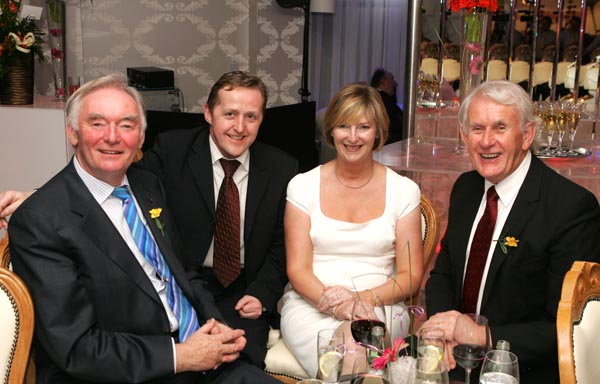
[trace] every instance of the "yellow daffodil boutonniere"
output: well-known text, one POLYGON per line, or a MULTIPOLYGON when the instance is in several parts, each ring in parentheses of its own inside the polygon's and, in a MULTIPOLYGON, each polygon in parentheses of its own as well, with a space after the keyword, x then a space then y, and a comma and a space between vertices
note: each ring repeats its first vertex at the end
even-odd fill
POLYGON ((497 240, 501 248, 502 252, 506 255, 508 252, 508 247, 514 248, 518 247, 519 240, 514 237, 510 236, 505 236, 497 240))
POLYGON ((164 224, 160 221, 160 216, 162 212, 162 208, 154 208, 149 211, 152 220, 153 218, 162 235, 164 236, 164 224))

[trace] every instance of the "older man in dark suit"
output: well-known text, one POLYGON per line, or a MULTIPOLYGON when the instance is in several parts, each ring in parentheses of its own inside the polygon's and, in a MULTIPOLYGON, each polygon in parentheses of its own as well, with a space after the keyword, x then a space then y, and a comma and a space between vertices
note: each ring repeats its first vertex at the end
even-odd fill
POLYGON ((129 168, 144 140, 145 121, 143 103, 138 92, 127 86, 123 75, 110 75, 85 84, 67 102, 67 133, 76 153, 71 163, 25 202, 12 216, 9 227, 14 268, 31 290, 36 312, 35 342, 37 383, 73 383, 106 382, 132 383, 277 382, 256 368, 237 359, 246 342, 243 330, 233 330, 219 322, 221 315, 202 282, 187 276, 174 251, 178 241, 173 218, 167 205, 160 181, 153 174, 129 168))
MULTIPOLYGON (((559 383, 556 329, 556 316, 563 278, 575 260, 600 261, 600 208, 593 194, 556 173, 529 151, 535 137, 536 122, 531 99, 518 85, 505 81, 485 82, 466 97, 459 110, 461 133, 467 145, 475 170, 461 175, 455 184, 451 194, 448 226, 442 244, 442 248, 426 286, 428 321, 425 325, 443 328, 450 347, 455 344, 452 335, 455 322, 460 313, 478 313, 488 317, 493 344, 500 339, 510 341, 511 349, 519 358, 522 383, 559 383)), ((447 355, 451 369, 456 366, 450 349, 447 355)), ((479 372, 473 372, 472 382, 478 382, 479 372)))
MULTIPOLYGON (((159 136, 155 145, 134 167, 150 171, 158 176, 164 186, 167 202, 182 238, 182 261, 187 270, 196 270, 207 283, 207 287, 228 324, 244 330, 248 343, 242 353, 242 358, 263 369, 270 324, 278 320, 277 303, 287 282, 283 233, 283 216, 287 183, 298 171, 298 162, 280 150, 259 142, 255 142, 267 103, 267 89, 259 77, 240 71, 225 73, 213 86, 204 110, 209 127, 167 132, 159 136), (222 160, 226 163, 236 160, 239 164, 231 176, 238 194, 237 205, 239 220, 236 229, 217 224, 218 198, 225 176, 222 160), (228 247, 225 252, 215 251, 213 240, 220 236, 219 244, 234 237, 240 247, 228 247), (214 264, 230 256, 238 261, 233 266, 227 261, 215 274, 214 264), (236 270, 225 279, 222 272, 236 270)), ((5 191, 0 194, 0 229, 7 226, 7 218, 30 193, 5 191)))

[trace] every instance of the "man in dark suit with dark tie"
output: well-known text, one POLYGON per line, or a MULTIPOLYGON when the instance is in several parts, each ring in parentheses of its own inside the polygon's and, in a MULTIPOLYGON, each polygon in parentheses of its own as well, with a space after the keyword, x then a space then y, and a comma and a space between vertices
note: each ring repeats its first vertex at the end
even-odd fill
POLYGON ((186 274, 176 255, 178 241, 173 217, 167 205, 160 181, 151 173, 129 168, 143 142, 146 124, 142 99, 136 90, 126 85, 124 76, 116 74, 95 80, 81 87, 67 102, 67 135, 76 152, 70 164, 43 186, 14 213, 10 221, 11 253, 15 272, 25 281, 31 292, 36 312, 34 345, 36 360, 37 383, 77 383, 100 382, 136 383, 205 383, 222 382, 232 383, 278 382, 257 368, 239 360, 239 353, 245 346, 244 332, 225 326, 210 294, 203 287, 203 282, 186 274))
MULTIPOLYGON (((427 313, 430 317, 425 326, 442 327, 448 341, 446 357, 452 369, 456 366, 452 353, 454 324, 460 313, 478 313, 488 318, 493 347, 498 340, 510 341, 510 350, 518 356, 521 373, 521 383, 559 383, 556 326, 556 316, 563 278, 575 260, 600 261, 600 206, 592 193, 556 173, 529 151, 535 138, 536 122, 531 99, 518 85, 505 81, 483 83, 467 96, 459 109, 459 124, 475 170, 461 175, 456 182, 451 193, 448 224, 441 250, 426 286, 427 313), (482 222, 490 223, 488 234, 483 228, 482 222)), ((471 383, 478 382, 479 372, 473 371, 471 383)), ((464 370, 460 368, 453 372, 463 374, 464 370)))
POLYGON ((172 131, 159 135, 155 144, 136 165, 157 174, 165 187, 167 199, 183 241, 183 261, 186 268, 198 271, 204 279, 226 321, 231 325, 245 330, 248 343, 241 356, 260 368, 264 367, 270 319, 277 314, 277 303, 287 282, 283 230, 283 217, 287 184, 298 171, 298 162, 280 150, 255 141, 264 113, 267 101, 267 91, 263 82, 256 76, 240 71, 225 73, 213 86, 204 109, 204 116, 210 127, 172 131), (241 225, 235 230, 221 228, 218 222, 218 197, 225 175, 221 159, 238 161, 239 165, 232 176, 239 194, 239 211, 241 225), (237 235, 239 246, 235 258, 239 259, 238 274, 225 279, 220 275, 216 264, 221 256, 212 241, 225 232, 230 237, 237 235))

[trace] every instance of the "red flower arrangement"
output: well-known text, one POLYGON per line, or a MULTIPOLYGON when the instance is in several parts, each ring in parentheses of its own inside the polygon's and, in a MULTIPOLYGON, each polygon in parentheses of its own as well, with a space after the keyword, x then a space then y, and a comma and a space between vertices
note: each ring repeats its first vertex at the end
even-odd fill
POLYGON ((457 12, 461 9, 467 9, 480 8, 494 12, 496 12, 498 5, 498 0, 449 0, 448 6, 453 12, 457 12))
POLYGON ((24 60, 29 54, 37 56, 41 63, 44 59, 41 45, 42 43, 41 34, 36 25, 33 19, 29 17, 21 18, 20 14, 21 0, 0 0, 0 79, 4 77, 8 72, 11 66, 20 60, 24 60))

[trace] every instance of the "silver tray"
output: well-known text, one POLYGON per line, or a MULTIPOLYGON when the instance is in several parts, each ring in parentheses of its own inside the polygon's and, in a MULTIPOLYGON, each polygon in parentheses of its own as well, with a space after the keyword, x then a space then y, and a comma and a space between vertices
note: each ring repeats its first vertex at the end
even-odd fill
MULTIPOLYGON (((435 101, 421 100, 423 101, 418 101, 417 104, 418 107, 428 109, 435 108, 437 107, 437 103, 435 101)), ((442 102, 441 101, 440 106, 442 108, 444 108, 448 105, 442 102)))
MULTIPOLYGON (((578 158, 585 157, 591 155, 591 151, 589 149, 581 147, 570 150, 563 152, 545 153, 546 147, 542 147, 534 153, 540 158, 557 159, 561 159, 578 158)), ((554 150, 557 149, 554 147, 550 147, 554 150)))

